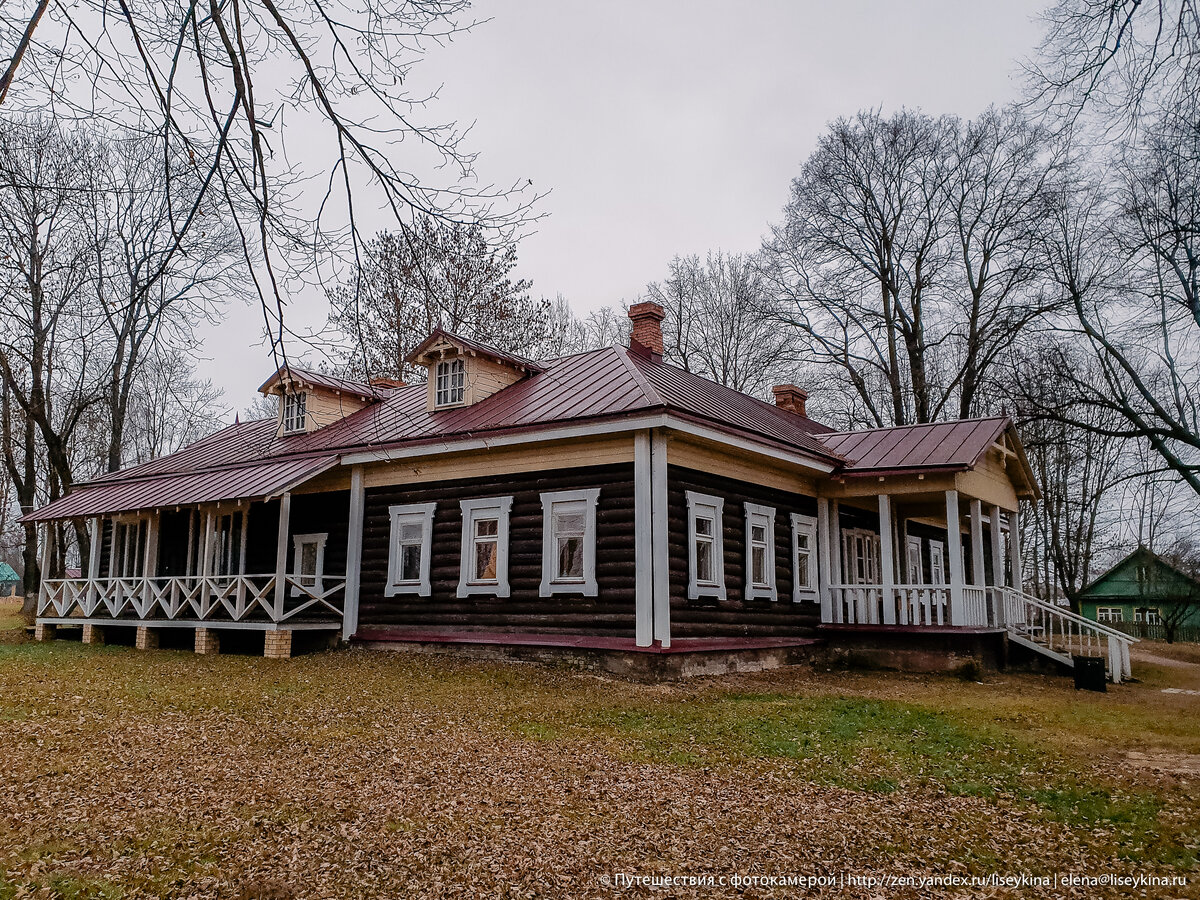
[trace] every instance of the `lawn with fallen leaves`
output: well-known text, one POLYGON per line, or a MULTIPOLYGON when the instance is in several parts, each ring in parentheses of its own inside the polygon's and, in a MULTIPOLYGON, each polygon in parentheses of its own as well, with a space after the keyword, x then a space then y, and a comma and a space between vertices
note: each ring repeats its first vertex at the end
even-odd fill
POLYGON ((795 668, 673 684, 638 684, 557 667, 473 660, 458 656, 339 649, 277 662, 247 655, 196 656, 188 652, 29 642, 9 631, 0 653, 0 897, 340 898, 701 896, 995 897, 1200 896, 1200 774, 1200 695, 1162 692, 1164 687, 1200 688, 1200 665, 1134 664, 1142 683, 1110 687, 1108 694, 1075 693, 1068 679, 999 673, 978 684, 953 678, 795 668), (619 874, 663 876, 1106 874, 1187 876, 1191 884, 1174 887, 971 888, 837 885, 821 891, 763 884, 745 890, 680 884, 664 889, 620 888, 619 874))

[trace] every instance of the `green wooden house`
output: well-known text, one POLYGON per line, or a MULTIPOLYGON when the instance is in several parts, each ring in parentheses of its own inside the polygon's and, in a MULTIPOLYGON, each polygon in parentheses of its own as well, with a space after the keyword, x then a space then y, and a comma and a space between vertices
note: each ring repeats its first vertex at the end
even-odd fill
POLYGON ((13 594, 20 584, 20 579, 16 572, 8 563, 0 562, 0 596, 5 596, 13 594))
POLYGON ((1145 547, 1140 547, 1089 584, 1079 595, 1080 613, 1084 616, 1103 623, 1154 626, 1168 625, 1186 629, 1200 628, 1200 582, 1173 566, 1145 547))

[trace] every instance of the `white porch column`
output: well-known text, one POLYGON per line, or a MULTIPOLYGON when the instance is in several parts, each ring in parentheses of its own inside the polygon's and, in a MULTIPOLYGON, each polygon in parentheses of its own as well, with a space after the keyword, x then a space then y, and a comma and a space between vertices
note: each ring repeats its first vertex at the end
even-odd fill
POLYGON ((190 576, 198 574, 195 557, 197 509, 190 509, 188 523, 188 536, 187 553, 185 567, 185 575, 190 576))
POLYGON ((1019 592, 1023 592, 1023 581, 1020 539, 1019 516, 1019 511, 1015 509, 1009 513, 1009 546, 1012 587, 1019 592))
POLYGON ((145 553, 143 568, 143 574, 145 578, 153 578, 157 576, 159 548, 159 537, 161 513, 155 512, 148 517, 145 553))
POLYGON ((830 585, 832 580, 831 563, 831 543, 830 502, 827 498, 817 498, 817 524, 818 588, 822 622, 832 622, 832 601, 830 585))
POLYGON ((248 500, 247 507, 241 514, 241 522, 240 541, 238 563, 238 572, 239 576, 245 576, 248 546, 248 521, 250 508, 248 500))
POLYGON ((635 518, 634 525, 635 547, 635 642, 638 647, 650 647, 654 640, 654 591, 655 587, 653 518, 651 439, 650 430, 637 431, 634 436, 634 462, 635 518))
POLYGON ((894 533, 890 500, 889 495, 881 493, 878 497, 880 532, 880 569, 882 590, 883 624, 890 625, 896 624, 894 547, 893 545, 894 533))
POLYGON ((101 546, 103 537, 102 517, 92 517, 89 521, 89 556, 87 574, 88 581, 86 593, 86 603, 90 614, 98 600, 98 587, 97 582, 99 578, 101 546))
POLYGON ((669 648, 671 641, 668 524, 668 484, 667 443, 664 434, 655 431, 651 440, 651 500, 653 575, 653 626, 654 638, 665 648, 669 648))
POLYGON ((992 593, 992 602, 995 618, 994 626, 1001 627, 1005 625, 1004 601, 1002 589, 1004 584, 1005 565, 1002 536, 1002 514, 999 506, 993 505, 990 510, 989 528, 991 549, 992 572, 993 576, 990 583, 997 588, 992 593))
POLYGON ((45 582, 49 576, 50 569, 51 547, 53 531, 51 522, 44 522, 39 525, 42 541, 39 557, 39 596, 38 607, 39 613, 48 599, 48 587, 45 582))
POLYGON ((947 549, 949 554, 950 580, 950 625, 964 625, 965 613, 963 590, 964 584, 964 564, 957 490, 949 490, 945 492, 946 501, 947 549))
POLYGON ((983 534, 983 525, 982 504, 979 499, 971 499, 970 504, 970 532, 972 556, 972 584, 976 586, 982 586, 986 585, 985 570, 985 556, 983 534))
POLYGON ((274 621, 278 622, 282 619, 287 589, 287 560, 290 517, 291 492, 283 492, 280 502, 277 542, 277 551, 275 577, 275 593, 273 617, 274 621))
POLYGON ((844 576, 842 572, 842 555, 840 525, 840 506, 838 500, 833 500, 830 504, 829 530, 830 534, 829 548, 830 552, 830 573, 831 585, 839 585, 837 590, 831 589, 832 622, 841 623, 844 617, 844 608, 845 592, 839 587, 844 584, 844 576))
POLYGON ((349 506, 345 596, 343 619, 342 639, 347 642, 357 629, 359 610, 362 548, 365 502, 364 474, 362 465, 358 465, 351 468, 350 502, 349 506))
MULTIPOLYGON (((204 524, 200 542, 201 558, 199 562, 200 575, 206 580, 213 575, 212 568, 214 553, 214 544, 216 513, 214 508, 210 508, 204 511, 204 524)), ((208 615, 213 599, 208 582, 204 579, 198 588, 197 595, 200 602, 201 619, 208 615)))

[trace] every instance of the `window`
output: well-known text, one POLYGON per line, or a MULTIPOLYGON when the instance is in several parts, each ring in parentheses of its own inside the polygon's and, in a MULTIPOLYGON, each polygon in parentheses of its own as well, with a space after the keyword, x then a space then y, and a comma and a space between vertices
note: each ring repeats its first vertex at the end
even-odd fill
POLYGON ((598 591, 595 573, 596 539, 596 511, 599 489, 541 493, 543 512, 543 546, 541 596, 549 596, 556 593, 575 593, 587 597, 597 596, 598 591))
POLYGON ((1157 608, 1137 608, 1135 611, 1135 623, 1142 623, 1150 625, 1160 625, 1162 622, 1160 610, 1157 608))
POLYGON ((920 536, 909 536, 906 541, 907 555, 907 584, 912 585, 920 585, 924 583, 924 570, 922 556, 922 542, 920 536))
POLYGON ((442 360, 437 363, 435 376, 436 382, 435 406, 439 407, 463 403, 465 398, 465 365, 462 359, 442 360))
POLYGON ((388 582, 385 588, 385 596, 394 596, 398 594, 415 594, 426 598, 431 594, 430 571, 430 555, 433 521, 436 503, 401 505, 388 507, 391 524, 389 547, 388 582))
POLYGON ((879 583, 880 536, 874 532, 862 529, 842 529, 843 551, 843 563, 842 576, 845 584, 861 584, 874 585, 879 583))
POLYGON ((726 599, 726 589, 724 581, 722 528, 723 498, 688 491, 686 495, 688 507, 689 571, 689 598, 712 597, 720 599, 726 599))
POLYGON ((1123 609, 1119 607, 1097 607, 1097 620, 1102 623, 1107 622, 1118 623, 1123 622, 1123 609))
POLYGON ((774 508, 746 502, 745 506, 746 526, 746 599, 777 599, 775 561, 774 508))
POLYGON ((320 595, 323 591, 323 573, 325 546, 328 536, 327 532, 319 534, 298 534, 293 537, 294 553, 293 580, 290 594, 294 597, 309 594, 320 595))
POLYGON ((288 434, 302 432, 306 429, 306 414, 307 396, 305 392, 294 392, 290 391, 284 395, 283 424, 283 433, 288 434))
POLYGON ((816 600, 817 582, 816 533, 817 523, 815 518, 793 513, 791 517, 793 533, 793 601, 816 600))
POLYGON ((931 583, 935 585, 942 585, 946 584, 944 555, 944 546, 943 542, 931 539, 929 542, 930 548, 931 578, 931 583))
POLYGON ((462 540, 458 597, 476 594, 486 594, 498 597, 508 597, 510 593, 508 574, 509 515, 513 497, 459 501, 462 512, 462 540))

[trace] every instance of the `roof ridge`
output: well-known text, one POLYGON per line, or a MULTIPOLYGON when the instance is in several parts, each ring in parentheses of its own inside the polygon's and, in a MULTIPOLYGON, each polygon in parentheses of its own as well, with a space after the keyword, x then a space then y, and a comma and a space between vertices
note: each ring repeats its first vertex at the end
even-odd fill
POLYGON ((610 349, 615 351, 642 391, 646 399, 656 406, 666 406, 666 402, 657 389, 650 382, 631 357, 631 351, 626 347, 618 345, 612 345, 610 349))

